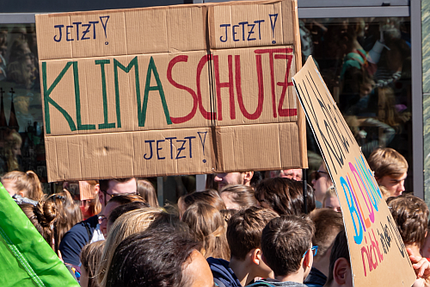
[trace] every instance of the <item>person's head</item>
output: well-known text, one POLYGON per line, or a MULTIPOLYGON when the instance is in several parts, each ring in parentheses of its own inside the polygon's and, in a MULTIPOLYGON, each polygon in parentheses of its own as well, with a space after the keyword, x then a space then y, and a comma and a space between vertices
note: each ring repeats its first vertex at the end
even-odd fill
POLYGON ((336 190, 334 186, 331 186, 327 191, 324 196, 324 198, 322 203, 322 207, 331 209, 337 212, 341 212, 341 209, 339 201, 337 195, 336 190))
POLYGON ((218 185, 218 190, 222 190, 225 186, 231 185, 235 185, 239 184, 251 186, 251 179, 253 178, 254 172, 252 171, 248 171, 246 172, 237 172, 223 173, 219 173, 215 175, 214 180, 218 185))
POLYGON ((10 195, 12 196, 16 194, 36 201, 40 201, 44 196, 44 195, 40 181, 37 175, 32 171, 23 172, 19 171, 13 171, 7 173, 1 177, 1 182, 10 195))
POLYGON ((100 180, 99 183, 100 189, 99 196, 99 200, 104 208, 108 201, 114 196, 118 194, 137 194, 137 187, 135 178, 121 178, 123 179, 118 179, 100 180))
POLYGON ((254 275, 265 278, 270 277, 272 270, 262 261, 261 242, 261 237, 264 227, 273 219, 280 216, 272 210, 253 206, 248 209, 239 211, 231 217, 228 223, 227 234, 227 238, 231 253, 231 258, 242 262, 254 269, 254 275))
POLYGON ((312 238, 315 230, 313 222, 305 216, 288 215, 284 215, 273 219, 267 224, 262 233, 261 245, 263 254, 263 259, 270 268, 274 271, 275 277, 281 276, 282 277, 290 276, 294 274, 299 274, 303 276, 300 281, 302 284, 305 277, 309 274, 313 261, 313 255, 312 238))
POLYGON ((324 163, 322 163, 318 170, 313 173, 312 176, 312 184, 315 191, 315 197, 317 201, 322 202, 323 202, 324 196, 329 187, 330 187, 334 184, 333 183, 327 170, 324 163))
POLYGON ((98 241, 85 245, 82 249, 80 255, 81 268, 80 287, 97 287, 96 278, 95 278, 97 274, 96 270, 101 258, 105 243, 105 241, 98 241))
POLYGON ((81 206, 80 206, 84 219, 91 217, 101 212, 101 208, 102 208, 101 204, 99 200, 99 196, 98 194, 100 189, 98 181, 94 180, 90 180, 86 181, 79 181, 79 190, 80 194, 81 206))
POLYGON ((369 166, 374 173, 375 178, 379 185, 385 187, 389 194, 389 196, 400 196, 405 189, 404 182, 407 176, 408 164, 405 158, 398 152, 391 148, 380 148, 372 152, 368 159, 369 166))
POLYGON ((202 254, 206 257, 222 258, 226 260, 230 260, 230 252, 226 237, 226 232, 223 218, 219 210, 205 203, 195 203, 188 208, 183 215, 182 220, 184 222, 189 226, 191 234, 196 238, 196 240, 202 243, 202 254))
POLYGON ((138 180, 137 185, 137 191, 140 196, 145 199, 148 204, 152 207, 159 207, 156 190, 152 184, 152 183, 147 180, 138 180))
MULTIPOLYGON (((106 275, 106 270, 108 270, 112 262, 113 252, 124 239, 133 234, 145 231, 148 227, 163 211, 161 208, 149 207, 146 208, 133 210, 123 214, 116 220, 107 236, 105 246, 100 261, 97 274, 98 274, 97 280, 101 286, 105 286, 107 278, 106 275)), ((123 206, 120 206, 113 211, 115 211, 123 206)), ((135 204, 135 202, 130 204, 135 204)))
POLYGON ((301 181, 302 179, 302 169, 289 169, 285 170, 281 170, 279 177, 293 179, 291 180, 301 181))
POLYGON ((329 273, 326 283, 323 287, 336 287, 340 286, 351 287, 353 286, 353 276, 351 267, 350 262, 350 258, 347 241, 346 235, 344 230, 341 230, 337 236, 334 241, 330 256, 329 273))
MULTIPOLYGON (((261 206, 263 207, 272 209, 280 215, 286 214, 297 215, 305 213, 305 209, 303 193, 303 183, 293 180, 285 178, 267 178, 258 184, 255 191, 255 196, 261 206)), ((315 199, 313 190, 309 185, 307 188, 307 212, 310 212, 315 209, 315 199)))
POLYGON ((237 210, 246 209, 252 206, 257 206, 258 203, 254 195, 254 190, 250 186, 240 185, 230 185, 225 187, 220 191, 220 195, 223 200, 225 204, 227 209, 235 209, 237 210))
POLYGON ((227 209, 224 202, 217 191, 213 189, 209 189, 202 191, 196 192, 180 197, 178 201, 179 216, 181 217, 188 207, 195 203, 200 202, 208 204, 214 207, 219 210, 227 209))
POLYGON ((147 202, 139 201, 136 201, 128 203, 118 206, 116 208, 112 210, 107 221, 107 231, 109 234, 109 231, 115 221, 122 215, 130 211, 138 209, 149 208, 150 206, 147 202))
POLYGON ((428 229, 428 222, 429 210, 425 202, 421 199, 415 196, 409 194, 405 194, 398 197, 392 197, 387 200, 387 204, 395 222, 396 222, 398 229, 405 245, 416 245, 419 249, 424 244, 428 229))
POLYGON ((156 230, 150 230, 132 235, 125 239, 115 250, 111 265, 107 272, 107 276, 106 287, 144 287, 148 286, 159 287, 165 286, 178 287, 182 286, 199 287, 212 287, 214 284, 212 273, 207 262, 198 250, 200 249, 199 243, 193 240, 186 234, 182 232, 174 232, 174 229, 163 227, 156 230))
POLYGON ((338 233, 344 228, 343 223, 342 214, 333 210, 325 208, 320 209, 316 209, 310 214, 310 218, 313 222, 315 226, 315 233, 312 239, 313 245, 318 246, 318 251, 314 258, 315 262, 319 261, 322 258, 329 258, 332 245, 338 233))
POLYGON ((104 236, 106 237, 108 233, 107 224, 108 221, 111 213, 116 207, 133 202, 139 201, 144 202, 145 202, 143 198, 138 195, 135 194, 131 194, 125 195, 120 194, 112 197, 111 198, 98 217, 100 226, 100 229, 104 236))
POLYGON ((50 195, 48 198, 40 201, 37 205, 25 204, 21 204, 20 207, 39 232, 55 251, 57 251, 64 234, 74 226, 74 225, 82 220, 82 216, 78 205, 74 203, 74 202, 70 195, 67 191, 63 191, 63 192, 50 195))
POLYGON ((53 235, 54 233, 51 227, 54 223, 56 219, 57 215, 54 205, 48 205, 44 206, 43 201, 36 205, 25 203, 19 204, 19 206, 24 213, 38 231, 50 246, 55 250, 53 239, 53 235))
POLYGON ((55 251, 57 251, 62 239, 66 232, 70 230, 73 226, 82 220, 82 214, 79 205, 75 203, 69 192, 66 190, 61 191, 63 192, 53 194, 47 197, 45 201, 44 206, 53 206, 48 208, 53 209, 54 207, 57 214, 56 219, 53 225, 54 233, 55 247, 55 251))
POLYGON ((11 172, 12 171, 19 170, 20 168, 18 161, 18 156, 22 155, 21 154, 21 151, 22 139, 19 133, 14 130, 11 131, 6 131, 5 134, 6 132, 5 140, 6 138, 4 149, 3 151, 6 162, 7 168, 6 172, 7 171, 11 172))

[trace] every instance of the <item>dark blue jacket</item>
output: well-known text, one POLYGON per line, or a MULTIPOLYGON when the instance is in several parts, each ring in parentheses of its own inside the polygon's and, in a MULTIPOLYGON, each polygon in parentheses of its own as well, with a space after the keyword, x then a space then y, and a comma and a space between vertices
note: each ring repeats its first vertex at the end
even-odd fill
POLYGON ((89 218, 85 221, 80 222, 73 226, 64 236, 60 244, 59 249, 61 252, 64 262, 72 265, 79 266, 80 260, 80 253, 82 249, 85 245, 91 241, 93 233, 96 228, 98 223, 98 219, 97 215, 89 218))
POLYGON ((309 287, 323 287, 327 280, 327 277, 321 272, 317 269, 313 267, 312 268, 309 274, 304 281, 305 282, 303 283, 309 287))
POLYGON ((233 271, 229 266, 229 262, 223 259, 219 259, 210 257, 207 260, 213 274, 214 280, 218 285, 219 286, 223 286, 217 282, 219 282, 219 281, 227 287, 242 287, 242 286, 239 280, 236 276, 233 271))

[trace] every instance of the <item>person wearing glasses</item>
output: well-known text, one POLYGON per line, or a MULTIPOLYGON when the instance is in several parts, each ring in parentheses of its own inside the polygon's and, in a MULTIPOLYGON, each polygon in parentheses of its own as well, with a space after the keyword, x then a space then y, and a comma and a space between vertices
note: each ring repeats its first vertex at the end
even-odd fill
POLYGON ((344 229, 342 214, 331 209, 325 208, 313 210, 313 212, 309 215, 315 226, 315 233, 312 240, 313 245, 318 246, 318 253, 314 257, 312 269, 303 283, 309 287, 322 287, 326 283, 329 271, 330 256, 334 241, 338 233, 344 229))
POLYGON ((78 267, 80 262, 79 259, 80 253, 83 247, 88 243, 92 243, 100 240, 104 240, 104 237, 100 228, 99 220, 104 221, 103 218, 99 218, 99 216, 103 216, 107 218, 106 214, 106 206, 108 201, 113 197, 120 195, 136 194, 137 187, 135 178, 124 178, 126 179, 121 179, 99 180, 99 190, 98 194, 99 200, 102 206, 102 211, 98 214, 83 221, 78 223, 69 230, 64 236, 59 248, 61 252, 64 262, 78 267))
POLYGON ((312 182, 313 187, 315 192, 315 198, 317 202, 317 208, 322 206, 325 194, 330 187, 334 185, 327 170, 324 162, 323 162, 317 171, 314 172, 312 176, 313 177, 312 182))
POLYGON ((309 273, 313 263, 313 258, 317 253, 318 247, 312 245, 312 239, 315 229, 313 222, 307 216, 284 215, 270 221, 263 230, 261 242, 262 252, 262 259, 274 272, 274 279, 268 279, 260 280, 248 286, 278 286, 301 287, 307 287, 302 283, 309 273))

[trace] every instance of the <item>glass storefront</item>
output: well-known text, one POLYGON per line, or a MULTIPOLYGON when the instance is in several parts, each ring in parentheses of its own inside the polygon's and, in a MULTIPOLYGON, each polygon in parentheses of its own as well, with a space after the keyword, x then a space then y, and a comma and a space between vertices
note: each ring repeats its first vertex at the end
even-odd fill
POLYGON ((0 111, 0 174, 15 170, 27 171, 34 170, 43 182, 47 182, 43 127, 42 108, 40 92, 39 72, 35 28, 34 24, 0 25, 0 97, 1 102, 0 111))
MULTIPOLYGON (((381 17, 353 18, 347 15, 343 18, 322 18, 316 17, 301 17, 300 26, 303 60, 312 55, 324 79, 366 156, 379 146, 392 147, 404 155, 409 164, 408 178, 405 184, 406 191, 413 191, 413 167, 412 130, 413 124, 411 119, 412 111, 411 44, 411 17, 381 17)), ((43 182, 47 182, 42 112, 35 28, 34 23, 20 24, 3 24, 0 16, 0 91, 1 99, 0 122, 0 174, 13 170, 34 170, 43 182)), ((195 188, 196 177, 168 177, 158 181, 164 190, 164 198, 170 201, 195 188)), ((320 153, 312 136, 308 135, 308 151, 320 153)), ((376 8, 368 7, 370 12, 376 8)), ((45 184, 46 192, 50 189, 45 184)))
MULTIPOLYGON (((413 171, 412 138, 411 47, 410 18, 390 17, 382 18, 348 18, 300 19, 300 28, 303 60, 312 55, 328 87, 362 150, 363 154, 367 157, 378 147, 390 147, 401 153, 407 160, 409 164, 408 178, 405 184, 406 191, 413 191, 413 171)), ((319 152, 315 142, 310 138, 308 148, 312 152, 319 152)))

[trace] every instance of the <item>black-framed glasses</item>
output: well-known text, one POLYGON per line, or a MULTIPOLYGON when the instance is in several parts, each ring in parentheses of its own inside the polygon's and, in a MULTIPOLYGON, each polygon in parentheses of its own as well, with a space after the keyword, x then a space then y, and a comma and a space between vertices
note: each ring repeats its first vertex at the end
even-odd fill
POLYGON ((312 174, 313 179, 317 180, 322 177, 323 173, 324 174, 328 175, 328 172, 320 170, 316 170, 318 171, 314 171, 312 174))
POLYGON ((302 258, 304 258, 309 250, 312 250, 310 251, 314 254, 312 255, 315 256, 317 255, 318 246, 313 246, 309 249, 305 251, 307 252, 304 253, 302 258))

